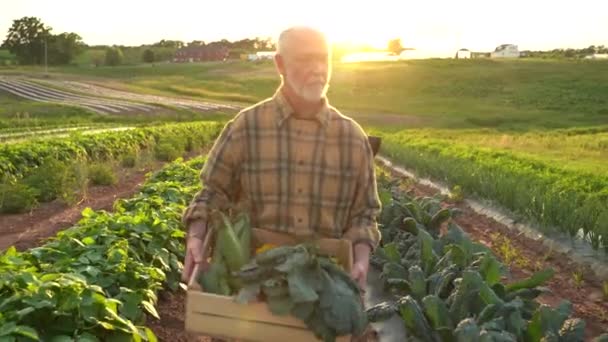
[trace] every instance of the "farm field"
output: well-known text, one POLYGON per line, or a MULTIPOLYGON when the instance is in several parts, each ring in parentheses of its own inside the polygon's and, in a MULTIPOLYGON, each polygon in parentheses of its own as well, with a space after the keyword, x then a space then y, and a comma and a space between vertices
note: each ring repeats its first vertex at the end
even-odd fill
MULTIPOLYGON (((0 290, 1 336, 78 337, 103 340, 113 337, 188 341, 197 339, 183 332, 183 292, 177 284, 184 250, 179 214, 200 185, 198 178, 204 155, 225 121, 245 107, 273 94, 279 83, 272 63, 211 63, 139 65, 114 67, 51 67, 49 77, 43 77, 40 67, 0 67, 0 209, 0 269, 4 283, 31 279, 39 289, 50 287, 64 301, 28 309, 28 302, 42 300, 22 287, 0 290), (53 319, 73 321, 68 332, 44 328, 53 319), (88 318, 78 314, 97 305, 105 311, 88 318), (142 275, 147 281, 132 280, 126 273, 142 275), (113 180, 91 186, 94 178, 113 180), (66 308, 60 316, 52 313, 59 306, 66 308), (89 298, 78 305, 71 298, 89 298), (5 209, 21 200, 22 206, 5 209), (99 167, 91 173, 88 164, 99 167), (109 286, 117 281, 122 287, 109 286)), ((420 60, 389 63, 336 64, 329 96, 332 104, 359 122, 369 134, 382 137, 381 155, 400 165, 459 190, 458 195, 491 200, 548 233, 564 233, 583 240, 599 252, 608 249, 608 62, 559 60, 491 61, 420 60)), ((589 340, 608 330, 608 281, 554 251, 470 210, 459 198, 441 196, 433 190, 378 167, 379 189, 383 199, 382 243, 373 260, 385 283, 369 285, 389 288, 410 313, 422 313, 416 321, 402 314, 410 338, 445 341, 464 333, 466 325, 471 341, 481 337, 471 332, 478 328, 518 340, 538 341, 550 335, 589 340), (444 210, 450 214, 440 221, 432 217, 444 210), (421 226, 402 226, 404 218, 421 226), (483 310, 487 316, 464 322, 467 317, 478 317, 483 310), (465 296, 471 297, 471 305, 461 305, 465 296), (435 317, 431 310, 448 311, 435 317), (445 288, 438 286, 445 277, 445 288)), ((396 309, 384 307, 381 316, 396 309)))

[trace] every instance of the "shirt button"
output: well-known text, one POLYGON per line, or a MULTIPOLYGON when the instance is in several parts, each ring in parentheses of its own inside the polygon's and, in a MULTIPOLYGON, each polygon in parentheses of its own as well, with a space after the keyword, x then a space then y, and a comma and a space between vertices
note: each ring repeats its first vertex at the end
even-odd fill
POLYGON ((298 193, 302 193, 302 188, 298 188, 297 191, 298 193))
POLYGON ((302 218, 299 218, 297 219, 298 223, 302 223, 303 219, 302 221, 302 218))
POLYGON ((304 163, 304 161, 303 160, 299 160, 298 163, 299 165, 303 165, 304 163))

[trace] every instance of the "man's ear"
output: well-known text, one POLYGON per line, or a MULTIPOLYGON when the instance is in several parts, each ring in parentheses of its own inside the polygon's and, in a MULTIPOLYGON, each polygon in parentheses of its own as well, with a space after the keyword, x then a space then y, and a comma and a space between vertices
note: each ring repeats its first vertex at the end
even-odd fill
POLYGON ((278 73, 283 76, 285 75, 285 69, 284 58, 282 55, 278 54, 276 54, 274 58, 275 63, 278 73))

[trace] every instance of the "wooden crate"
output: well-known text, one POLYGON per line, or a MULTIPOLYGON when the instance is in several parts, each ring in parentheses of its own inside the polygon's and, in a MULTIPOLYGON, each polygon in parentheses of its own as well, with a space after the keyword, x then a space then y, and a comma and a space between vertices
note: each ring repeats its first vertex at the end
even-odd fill
MULTIPOLYGON (((307 328, 303 322, 292 316, 276 316, 271 313, 264 302, 255 302, 244 305, 236 303, 233 297, 213 294, 203 292, 196 279, 196 268, 189 283, 186 302, 186 312, 185 327, 188 332, 220 338, 233 339, 245 341, 262 341, 266 342, 279 341, 300 342, 317 341, 313 333, 307 328)), ((336 258, 345 270, 350 271, 352 264, 352 247, 350 242, 346 240, 330 239, 320 239, 318 242, 322 253, 336 258)), ((286 235, 253 228, 253 246, 258 246, 264 243, 270 243, 280 245, 291 245, 299 243, 295 238, 286 235)), ((343 342, 352 341, 350 336, 341 336, 336 341, 343 342)), ((208 234, 205 239, 204 245, 208 245, 211 239, 208 234)))

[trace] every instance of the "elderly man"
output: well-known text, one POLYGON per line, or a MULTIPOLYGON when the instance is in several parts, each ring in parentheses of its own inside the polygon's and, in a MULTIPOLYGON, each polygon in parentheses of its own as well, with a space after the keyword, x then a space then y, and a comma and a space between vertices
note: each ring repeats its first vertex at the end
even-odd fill
POLYGON ((329 43, 321 32, 307 27, 293 27, 281 33, 275 58, 275 63, 283 83, 272 97, 243 110, 227 123, 211 150, 200 176, 205 188, 196 196, 182 218, 188 228, 187 247, 183 277, 185 282, 190 276, 195 264, 205 260, 202 244, 210 207, 223 207, 240 199, 247 201, 252 226, 302 237, 314 235, 324 237, 349 239, 353 242, 354 257, 352 276, 364 290, 368 270, 370 253, 378 244, 380 237, 376 219, 382 206, 378 196, 372 149, 366 134, 356 122, 329 105, 326 95, 331 72, 329 43))

